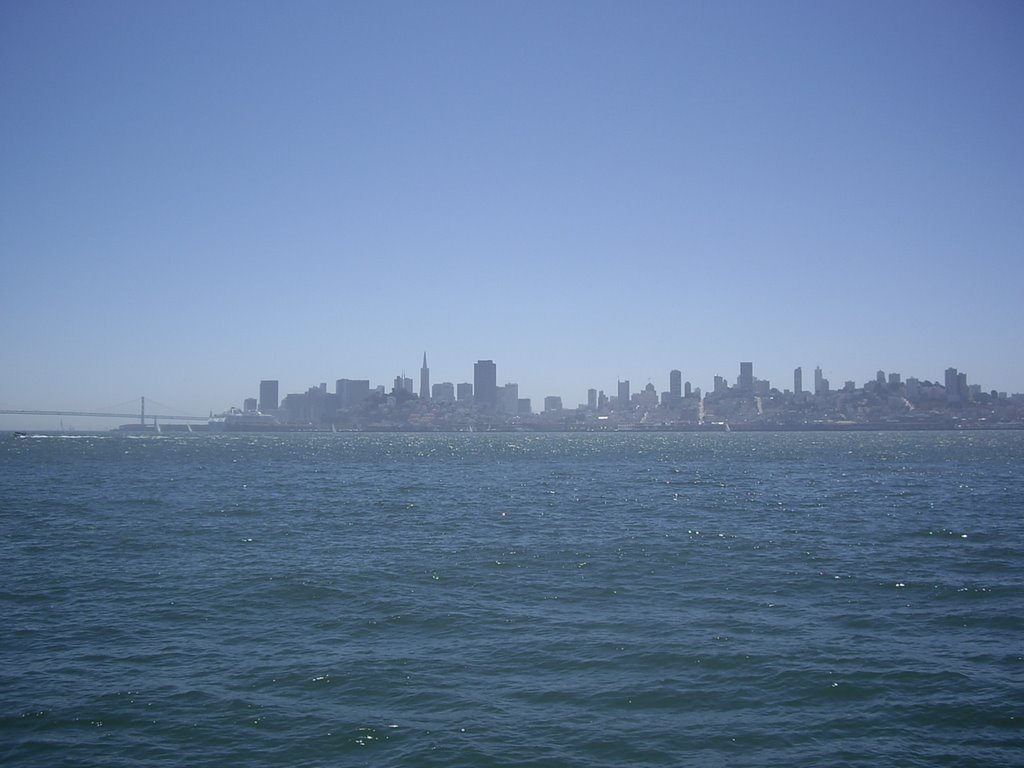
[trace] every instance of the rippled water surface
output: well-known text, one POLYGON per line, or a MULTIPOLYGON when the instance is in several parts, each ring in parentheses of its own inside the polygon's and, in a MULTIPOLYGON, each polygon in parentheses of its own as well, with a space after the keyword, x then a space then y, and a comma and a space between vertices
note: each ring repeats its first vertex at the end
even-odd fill
POLYGON ((1013 765, 1024 761, 1024 432, 1007 433, 442 435, 320 435, 0 438, 0 763, 6 766, 349 765, 385 766, 1013 765))

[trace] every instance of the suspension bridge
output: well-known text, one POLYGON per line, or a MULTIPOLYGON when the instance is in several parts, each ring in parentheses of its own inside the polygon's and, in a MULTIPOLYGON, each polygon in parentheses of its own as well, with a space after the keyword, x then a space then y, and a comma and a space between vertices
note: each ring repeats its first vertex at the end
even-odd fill
MULTIPOLYGON (((80 411, 52 410, 22 410, 0 409, 0 415, 13 415, 54 416, 138 419, 139 424, 145 426, 148 418, 155 427, 161 421, 181 421, 185 422, 196 421, 207 422, 211 416, 197 416, 173 414, 146 413, 146 398, 141 396, 139 412, 128 412, 80 411)), ((168 406, 159 406, 164 408, 168 406)))

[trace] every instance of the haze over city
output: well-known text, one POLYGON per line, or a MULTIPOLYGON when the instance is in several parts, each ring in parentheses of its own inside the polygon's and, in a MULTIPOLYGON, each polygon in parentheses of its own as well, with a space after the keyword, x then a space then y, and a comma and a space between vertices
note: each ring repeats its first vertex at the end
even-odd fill
MULTIPOLYGON (((499 384, 516 381, 521 395, 538 403, 553 393, 574 407, 592 386, 613 392, 619 379, 666 390, 670 368, 707 392, 715 375, 735 379, 738 361, 754 360, 758 376, 788 387, 795 367, 861 383, 880 369, 936 381, 952 365, 986 390, 1024 392, 1021 287, 1024 283, 1024 7, 1019 3, 562 3, 550 4, 239 2, 154 4, 7 3, 0 10, 0 299, 0 408, 101 410, 143 395, 193 415, 240 405, 262 379, 279 379, 283 394, 349 376, 388 385, 400 372, 415 378, 425 349, 436 381, 471 381, 474 360, 495 359, 499 384)), ((34 424, 2 418, 0 430, 34 424)))

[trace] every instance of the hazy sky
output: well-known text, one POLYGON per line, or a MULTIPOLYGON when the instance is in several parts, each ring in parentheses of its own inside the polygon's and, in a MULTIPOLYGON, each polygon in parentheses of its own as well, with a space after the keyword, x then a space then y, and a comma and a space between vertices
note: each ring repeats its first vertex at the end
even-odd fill
POLYGON ((471 381, 474 360, 495 359, 499 384, 516 380, 522 396, 561 395, 569 407, 585 400, 588 386, 614 393, 617 378, 666 390, 670 368, 708 390, 716 373, 735 381, 740 360, 753 361, 755 375, 787 389, 798 364, 809 383, 816 364, 836 383, 871 379, 878 368, 933 381, 954 365, 984 388, 1024 392, 1024 5, 1019 2, 244 2, 13 2, 0 3, 0 408, 100 409, 143 395, 188 413, 223 409, 256 394, 260 378, 279 378, 282 395, 345 376, 388 385, 402 369, 415 380, 425 350, 433 381, 471 381))

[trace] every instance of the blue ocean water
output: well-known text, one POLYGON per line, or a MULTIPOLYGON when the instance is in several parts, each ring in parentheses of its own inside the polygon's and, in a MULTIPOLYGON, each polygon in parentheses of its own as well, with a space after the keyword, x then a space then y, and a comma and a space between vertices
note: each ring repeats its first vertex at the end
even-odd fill
POLYGON ((676 766, 988 766, 1024 764, 1024 432, 963 433, 607 434, 377 434, 29 437, 0 436, 0 762, 6 766, 676 766))

